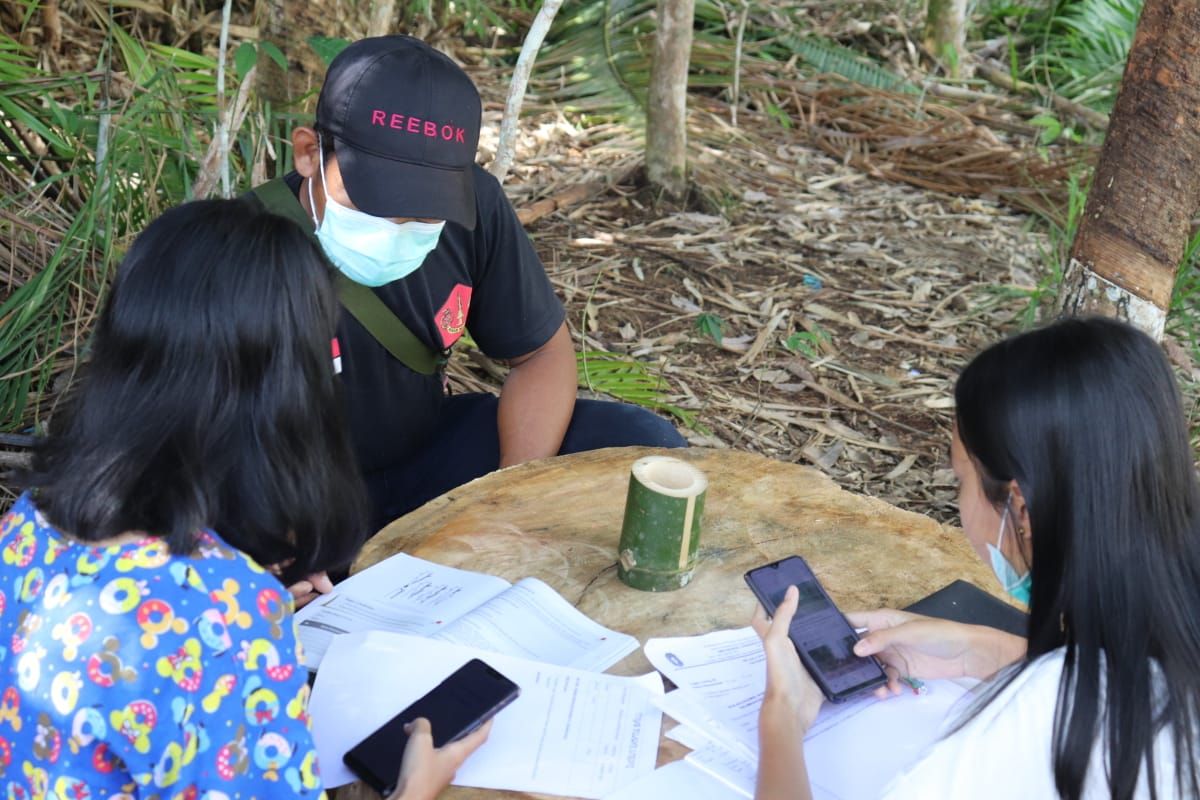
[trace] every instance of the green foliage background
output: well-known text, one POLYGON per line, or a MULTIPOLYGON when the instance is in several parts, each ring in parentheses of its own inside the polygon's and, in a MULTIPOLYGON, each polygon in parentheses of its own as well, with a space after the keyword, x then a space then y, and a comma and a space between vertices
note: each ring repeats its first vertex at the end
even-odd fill
MULTIPOLYGON (((32 32, 43 10, 40 0, 18 0, 8 11, 0 38, 0 256, 9 262, 8 293, 0 302, 0 431, 28 431, 46 416, 86 347, 86 334, 115 264, 132 236, 163 209, 192 197, 218 121, 216 42, 208 27, 169 44, 152 34, 134 0, 73 0, 70 9, 92 21, 93 37, 69 68, 47 63, 32 32)), ((829 72, 877 89, 919 93, 922 78, 844 27, 838 40, 819 28, 802 0, 697 0, 691 90, 729 98, 735 79, 737 41, 742 40, 743 59, 769 68, 748 73, 739 102, 760 103, 771 94, 773 74, 802 67, 809 73, 829 72)), ((981 0, 972 19, 971 41, 999 40, 1012 75, 1102 112, 1111 108, 1141 6, 1140 0, 981 0)), ((640 130, 652 51, 655 3, 651 0, 567 0, 538 59, 531 91, 587 122, 616 121, 640 130)), ((536 5, 530 0, 422 0, 399 8, 404 26, 424 26, 511 63, 536 5)), ((286 135, 313 96, 305 89, 275 105, 253 91, 246 122, 233 133, 230 166, 234 194, 291 162, 286 135)), ((301 57, 327 61, 345 41, 333 24, 307 40, 303 53, 282 51, 270 43, 235 38, 229 49, 225 95, 229 103, 251 68, 271 61, 293 67, 301 57)), ((679 414, 663 400, 661 382, 643 365, 592 354, 581 356, 580 384, 679 414)), ((1200 284, 1194 239, 1180 277, 1169 329, 1200 352, 1200 284)), ((1074 228, 1045 220, 1053 244, 1047 252, 1046 279, 1030 297, 1031 320, 1057 288, 1055 275, 1074 228)), ((859 14, 885 43, 903 36, 891 20, 892 5, 846 4, 847 13, 859 14)), ((1028 121, 1043 128, 1043 140, 1097 138, 1047 110, 1028 121)), ((182 20, 214 13, 219 1, 168 0, 162 5, 182 20)), ((362 19, 370 0, 320 3, 362 19)), ((1071 207, 1081 209, 1088 176, 1080 174, 1072 191, 1071 207)), ((761 109, 786 126, 795 122, 768 103, 761 109)), ((244 0, 234 5, 245 18, 257 4, 244 0)), ((701 332, 720 338, 718 319, 701 332)))

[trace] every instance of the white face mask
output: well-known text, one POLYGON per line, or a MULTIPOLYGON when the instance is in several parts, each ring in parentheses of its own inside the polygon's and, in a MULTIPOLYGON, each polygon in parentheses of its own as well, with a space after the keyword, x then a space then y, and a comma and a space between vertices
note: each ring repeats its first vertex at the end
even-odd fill
POLYGON ((1011 492, 1006 500, 1000 523, 997 545, 985 544, 988 550, 993 571, 1002 586, 1007 593, 1019 602, 1028 605, 1031 598, 1031 572, 1026 571, 1022 576, 1003 555, 1001 548, 1010 511, 1011 492))
POLYGON ((373 216, 337 203, 328 193, 323 166, 323 148, 319 139, 319 160, 321 180, 325 196, 324 218, 317 221, 311 178, 308 183, 308 192, 317 238, 326 254, 341 272, 355 282, 371 287, 380 286, 405 277, 418 269, 437 244, 446 222, 429 223, 414 221, 395 223, 387 219, 373 216))

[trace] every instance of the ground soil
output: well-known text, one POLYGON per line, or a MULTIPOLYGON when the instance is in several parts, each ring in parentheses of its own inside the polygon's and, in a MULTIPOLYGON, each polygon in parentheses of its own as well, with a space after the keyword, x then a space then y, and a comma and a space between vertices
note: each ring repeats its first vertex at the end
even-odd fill
MULTIPOLYGON (((609 138, 598 143, 559 115, 530 120, 518 151, 518 167, 507 188, 520 208, 572 185, 609 177, 609 186, 590 200, 547 215, 527 227, 567 308, 568 323, 580 348, 627 355, 660 376, 667 401, 690 414, 685 434, 694 445, 740 448, 819 467, 843 486, 943 520, 954 520, 954 483, 947 462, 954 376, 969 355, 1020 325, 1018 318, 1031 301, 1020 291, 1034 288, 1045 241, 1025 214, 987 200, 957 197, 875 179, 798 143, 780 145, 771 153, 738 141, 698 152, 692 175, 721 182, 697 187, 706 201, 697 208, 670 208, 637 185, 637 151, 609 138), (714 318, 720 320, 720 341, 710 333, 714 318)), ((452 375, 463 389, 495 384, 500 373, 476 353, 459 358, 452 375)))

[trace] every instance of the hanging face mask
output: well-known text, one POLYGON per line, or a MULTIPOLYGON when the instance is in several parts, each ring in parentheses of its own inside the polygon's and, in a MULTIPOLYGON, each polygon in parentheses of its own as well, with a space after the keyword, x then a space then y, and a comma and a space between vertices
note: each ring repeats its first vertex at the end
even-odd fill
POLYGON ((1031 573, 1027 570, 1022 576, 1012 565, 1003 554, 1001 548, 1009 515, 1011 496, 1011 492, 1001 517, 998 541, 996 545, 986 544, 988 550, 993 571, 1005 591, 1018 602, 1028 605, 1031 597, 1031 573))
POLYGON ((375 217, 337 203, 328 194, 323 167, 323 148, 319 139, 319 159, 321 180, 325 196, 324 219, 317 221, 311 178, 308 183, 308 193, 318 240, 326 254, 337 268, 347 277, 360 284, 375 287, 406 277, 420 267, 427 256, 437 245, 446 222, 430 223, 415 221, 396 223, 384 218, 375 217))

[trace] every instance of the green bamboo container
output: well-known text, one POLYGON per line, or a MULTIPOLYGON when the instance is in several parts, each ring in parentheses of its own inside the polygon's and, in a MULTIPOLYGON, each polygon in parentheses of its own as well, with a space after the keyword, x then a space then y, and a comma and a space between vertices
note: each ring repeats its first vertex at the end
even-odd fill
POLYGON ((674 457, 655 455, 639 459, 632 467, 618 554, 618 576, 627 585, 635 589, 658 592, 675 590, 687 586, 694 574, 698 555, 702 515, 707 487, 707 477, 695 466, 674 457))

